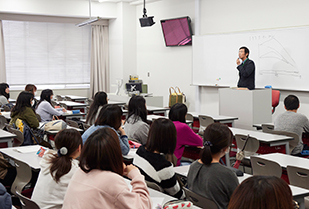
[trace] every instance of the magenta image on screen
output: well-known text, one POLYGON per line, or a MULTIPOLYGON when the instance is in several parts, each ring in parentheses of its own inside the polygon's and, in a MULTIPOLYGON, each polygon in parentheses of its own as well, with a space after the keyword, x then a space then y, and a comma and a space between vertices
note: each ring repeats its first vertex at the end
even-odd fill
POLYGON ((192 36, 190 26, 190 21, 188 17, 183 17, 185 18, 180 18, 168 20, 161 20, 161 23, 164 36, 165 40, 166 46, 176 46, 191 45, 192 43, 192 36))

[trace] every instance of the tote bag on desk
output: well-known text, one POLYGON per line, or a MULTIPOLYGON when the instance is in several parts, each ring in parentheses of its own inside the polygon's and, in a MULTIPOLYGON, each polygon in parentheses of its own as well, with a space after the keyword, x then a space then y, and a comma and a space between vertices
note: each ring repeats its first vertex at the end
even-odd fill
POLYGON ((180 91, 179 87, 174 87, 176 88, 170 87, 169 90, 170 95, 169 96, 169 107, 172 107, 174 104, 179 103, 184 103, 185 101, 184 97, 185 98, 184 94, 180 91), (178 90, 178 94, 177 92, 176 90, 178 90))

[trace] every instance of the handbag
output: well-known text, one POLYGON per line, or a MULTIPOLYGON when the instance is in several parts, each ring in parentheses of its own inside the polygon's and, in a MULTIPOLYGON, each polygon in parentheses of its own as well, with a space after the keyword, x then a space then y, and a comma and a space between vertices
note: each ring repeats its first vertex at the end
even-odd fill
POLYGON ((45 125, 45 126, 44 130, 47 131, 59 131, 65 129, 66 129, 67 125, 63 120, 52 120, 54 121, 47 122, 45 125))
POLYGON ((184 103, 185 101, 185 96, 181 91, 179 88, 179 87, 176 86, 175 88, 171 87, 169 89, 169 94, 170 92, 169 99, 169 107, 172 107, 174 104, 179 103, 184 103), (177 89, 178 91, 178 92, 176 91, 177 89), (173 93, 172 91, 173 89, 173 93))

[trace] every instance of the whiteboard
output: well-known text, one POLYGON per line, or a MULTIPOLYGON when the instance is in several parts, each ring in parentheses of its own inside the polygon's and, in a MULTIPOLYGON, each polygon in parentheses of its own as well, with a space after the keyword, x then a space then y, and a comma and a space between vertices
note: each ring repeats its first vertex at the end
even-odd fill
POLYGON ((269 85, 276 89, 299 90, 309 91, 309 62, 307 61, 309 57, 309 27, 292 28, 238 33, 193 36, 193 58, 192 85, 228 86, 235 87, 238 81, 238 72, 236 62, 238 55, 239 48, 246 45, 250 51, 249 58, 255 62, 256 71, 255 74, 256 81, 255 82, 256 88, 260 88, 269 85))

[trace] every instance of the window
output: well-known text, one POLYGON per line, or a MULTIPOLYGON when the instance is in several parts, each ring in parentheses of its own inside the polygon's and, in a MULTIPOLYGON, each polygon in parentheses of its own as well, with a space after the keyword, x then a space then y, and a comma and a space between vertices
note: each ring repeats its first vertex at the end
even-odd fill
POLYGON ((74 86, 79 85, 84 86, 88 86, 90 82, 90 45, 91 30, 90 26, 76 27, 74 24, 60 23, 24 22, 18 21, 3 21, 3 26, 5 49, 6 65, 7 83, 14 86, 23 85, 30 83, 37 85, 47 85, 74 86))

